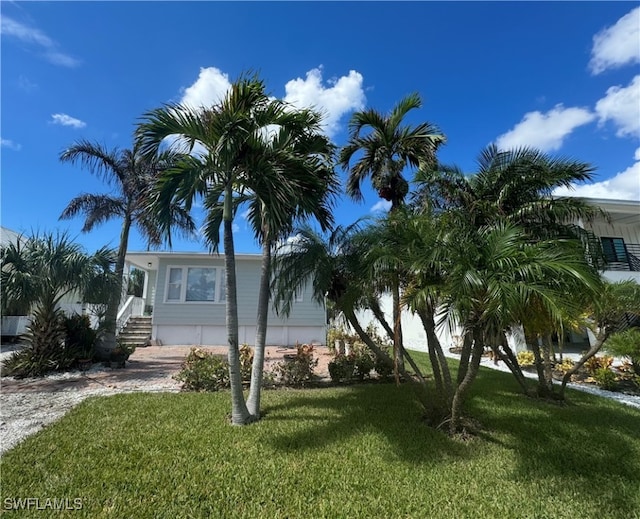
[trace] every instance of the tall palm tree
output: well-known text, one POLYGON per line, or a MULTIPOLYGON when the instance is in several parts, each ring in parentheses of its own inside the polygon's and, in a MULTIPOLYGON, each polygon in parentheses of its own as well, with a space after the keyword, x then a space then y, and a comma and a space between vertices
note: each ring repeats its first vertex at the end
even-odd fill
POLYGON ((354 113, 349 124, 349 143, 340 151, 340 165, 350 173, 347 183, 347 193, 356 199, 362 199, 361 184, 366 177, 371 177, 372 184, 382 198, 391 202, 393 210, 402 203, 409 190, 408 183, 402 174, 407 166, 416 167, 434 162, 437 149, 445 140, 444 136, 433 124, 426 122, 413 127, 403 122, 409 112, 422 106, 421 97, 416 93, 412 93, 398 102, 389 115, 385 115, 374 109, 368 109, 354 113), (351 166, 352 158, 361 153, 360 158, 351 166))
MULTIPOLYGON (((272 252, 278 241, 285 239, 292 231, 294 225, 309 218, 315 218, 323 230, 327 230, 333 222, 331 205, 338 188, 338 183, 333 166, 333 155, 334 147, 326 137, 320 134, 320 115, 310 110, 291 110, 299 116, 270 134, 262 134, 265 139, 252 142, 251 151, 246 153, 247 169, 250 173, 244 180, 244 192, 234 199, 235 206, 248 205, 246 216, 253 230, 256 240, 262 245, 262 261, 258 295, 258 306, 254 355, 247 407, 254 419, 260 419, 260 401, 270 298, 272 252), (295 186, 295 191, 290 191, 287 198, 275 196, 271 188, 263 189, 264 179, 280 177, 279 186, 287 184, 295 186)), ((218 229, 223 207, 219 204, 209 209, 207 224, 212 227, 211 235, 215 235, 214 229, 218 229)))
MULTIPOLYGON (((111 293, 116 282, 113 270, 115 258, 113 249, 102 248, 92 255, 86 254, 81 246, 71 241, 68 234, 56 234, 34 235, 23 242, 11 243, 0 250, 1 271, 0 278, 3 301, 13 301, 22 306, 29 308, 32 317, 26 335, 29 355, 51 360, 61 346, 64 336, 64 327, 61 319, 62 313, 58 306, 64 297, 70 294, 76 294, 86 301, 98 301, 100 296, 111 293)), ((51 363, 50 368, 56 367, 51 363)))
MULTIPOLYGON (((184 146, 191 155, 185 155, 171 171, 167 171, 158 185, 157 216, 162 230, 167 220, 167 208, 173 203, 181 204, 188 211, 196 198, 202 197, 207 214, 203 234, 211 250, 217 250, 219 243, 219 229, 222 224, 226 277, 226 313, 228 352, 232 401, 232 423, 245 424, 255 420, 244 400, 240 371, 238 337, 238 316, 236 286, 234 245, 232 229, 233 217, 239 201, 252 199, 256 202, 252 215, 259 236, 263 236, 267 244, 289 225, 293 200, 300 204, 300 192, 308 193, 309 185, 302 182, 299 165, 302 160, 300 153, 291 153, 277 146, 270 148, 269 140, 274 128, 292 129, 304 126, 300 113, 281 101, 272 99, 266 94, 264 82, 255 77, 242 77, 233 84, 224 99, 216 105, 198 110, 180 105, 169 105, 146 114, 137 131, 138 140, 145 154, 156 154, 166 137, 181 136, 173 145, 184 146), (287 160, 289 165, 297 164, 294 175, 287 165, 287 160), (197 143, 200 150, 193 151, 197 143)), ((262 315, 267 305, 262 304, 260 311, 262 315)))
MULTIPOLYGON (((137 148, 130 150, 108 150, 99 144, 82 140, 75 143, 61 153, 60 158, 62 162, 78 163, 116 189, 114 194, 83 194, 73 198, 62 213, 59 219, 70 219, 80 214, 84 214, 85 220, 81 232, 91 232, 94 227, 112 219, 122 219, 115 271, 118 281, 107 305, 104 326, 105 333, 102 345, 102 355, 106 355, 115 348, 116 320, 124 284, 124 266, 131 226, 135 226, 147 240, 150 246, 159 246, 165 237, 161 235, 148 207, 153 201, 153 187, 163 169, 170 167, 173 158, 168 154, 152 159, 142 157, 137 148)), ((196 229, 189 215, 178 206, 174 205, 170 207, 171 228, 176 228, 187 235, 196 229)), ((167 241, 171 243, 170 233, 167 241)))
MULTIPOLYGON (((427 122, 414 126, 407 125, 404 120, 409 112, 422 106, 421 97, 416 93, 412 93, 399 101, 389 114, 385 116, 374 108, 354 113, 349 124, 349 143, 340 151, 340 165, 350 173, 347 182, 347 193, 355 199, 362 199, 361 184, 366 177, 371 177, 371 181, 381 198, 391 202, 392 213, 402 204, 409 191, 409 186, 403 174, 406 167, 427 166, 434 163, 437 149, 445 140, 444 135, 433 125, 427 122), (357 154, 361 155, 351 167, 351 161, 357 154)), ((402 362, 402 343, 399 278, 392 287, 394 340, 394 357, 396 365, 402 362)))

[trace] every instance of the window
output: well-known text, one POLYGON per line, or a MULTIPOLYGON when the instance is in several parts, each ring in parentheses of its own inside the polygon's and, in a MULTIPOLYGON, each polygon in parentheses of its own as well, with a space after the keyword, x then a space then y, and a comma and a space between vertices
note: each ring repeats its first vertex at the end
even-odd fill
POLYGON ((304 288, 304 286, 299 286, 296 290, 295 292, 294 301, 297 302, 303 302, 304 288))
POLYGON ((166 302, 224 302, 225 298, 224 283, 224 270, 220 268, 190 267, 169 267, 167 279, 166 302))
POLYGON ((216 269, 212 268, 187 268, 187 275, 186 301, 215 301, 216 277, 216 269))
POLYGON ((606 238, 601 238, 604 254, 607 262, 627 262, 627 254, 623 238, 606 238))
POLYGON ((169 271, 168 281, 167 296, 167 301, 180 301, 182 282, 182 268, 170 268, 169 271))

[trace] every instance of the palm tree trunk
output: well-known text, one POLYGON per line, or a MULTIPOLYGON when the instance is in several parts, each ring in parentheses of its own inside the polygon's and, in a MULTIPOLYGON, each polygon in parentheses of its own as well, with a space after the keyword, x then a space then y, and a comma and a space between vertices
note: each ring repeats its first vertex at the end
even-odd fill
POLYGON ((429 356, 434 372, 434 377, 436 377, 436 370, 441 378, 442 395, 448 407, 450 406, 453 395, 453 384, 450 369, 443 352, 441 344, 435 331, 435 321, 432 314, 428 311, 419 311, 418 314, 422 322, 427 339, 429 356))
POLYGON ((404 365, 402 353, 403 346, 402 345, 401 311, 400 300, 400 292, 399 281, 396 276, 394 280, 394 285, 392 289, 393 309, 394 339, 393 338, 394 348, 394 374, 396 379, 396 383, 399 383, 399 371, 404 369, 404 365))
MULTIPOLYGON (((382 326, 391 340, 393 341, 394 335, 394 330, 388 323, 376 299, 372 298, 369 302, 369 308, 382 326)), ((412 357, 407 350, 403 346, 402 350, 402 354, 416 374, 419 378, 424 379, 424 376, 412 357)))
POLYGON ((242 379, 240 367, 237 294, 234 245, 232 226, 233 215, 232 210, 232 186, 230 181, 225 189, 223 219, 223 237, 226 275, 226 318, 228 349, 228 357, 232 404, 232 425, 243 425, 250 422, 251 416, 247 408, 243 392, 242 379))
POLYGON ((607 328, 598 331, 594 345, 574 364, 572 368, 565 373, 562 379, 561 385, 558 396, 560 399, 564 399, 566 386, 570 380, 572 375, 576 373, 589 359, 598 353, 604 343, 610 334, 607 328))
POLYGON ((474 340, 470 362, 464 378, 457 388, 452 401, 451 410, 451 417, 449 427, 449 431, 452 435, 456 433, 460 430, 462 405, 466 394, 474 381, 479 371, 480 363, 484 349, 484 345, 482 339, 482 330, 475 328, 473 334, 473 340, 474 340))
POLYGON ((269 306, 271 267, 271 244, 269 240, 265 238, 263 242, 261 273, 258 298, 258 305, 255 346, 249 394, 247 402, 247 407, 250 414, 257 420, 260 418, 260 402, 261 390, 264 366, 265 350, 269 306))
POLYGON ((128 240, 132 219, 130 214, 126 214, 122 223, 119 245, 115 267, 116 286, 110 296, 105 314, 104 327, 104 335, 98 350, 98 357, 104 360, 108 360, 110 353, 116 348, 116 338, 117 316, 122 295, 125 259, 128 246, 128 240))
POLYGON ((461 355, 457 377, 457 384, 460 385, 464 379, 466 375, 468 368, 472 349, 473 339, 472 335, 468 333, 465 333, 463 339, 463 344, 462 348, 461 355))
POLYGON ((498 348, 494 350, 509 369, 518 383, 521 387, 525 395, 529 395, 529 390, 526 383, 526 379, 517 361, 517 357, 514 355, 513 350, 509 347, 506 336, 503 332, 501 339, 503 351, 498 348))
POLYGON ((534 337, 531 343, 532 350, 534 354, 536 371, 538 378, 538 396, 542 397, 546 397, 550 396, 550 391, 546 379, 544 358, 543 358, 539 341, 540 341, 539 337, 534 337))

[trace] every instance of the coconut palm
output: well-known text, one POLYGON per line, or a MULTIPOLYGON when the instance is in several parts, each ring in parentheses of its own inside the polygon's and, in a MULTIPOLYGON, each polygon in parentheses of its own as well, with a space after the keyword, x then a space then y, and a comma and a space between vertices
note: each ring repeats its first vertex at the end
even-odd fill
POLYGON ((26 340, 28 346, 20 358, 29 361, 20 370, 22 375, 38 375, 52 369, 64 369, 76 359, 66 357, 61 349, 65 333, 59 303, 67 296, 75 294, 88 302, 96 302, 112 292, 116 281, 113 269, 115 259, 114 250, 103 248, 90 256, 77 244, 72 242, 67 234, 45 234, 32 236, 23 242, 12 243, 0 250, 2 300, 13 301, 30 309, 31 321, 27 329, 26 340))
MULTIPOLYGON (((421 98, 416 92, 402 99, 387 116, 372 108, 354 113, 349 124, 349 143, 340 151, 340 165, 350 173, 347 182, 347 193, 355 199, 362 199, 361 184, 366 177, 370 177, 373 185, 381 198, 391 202, 391 211, 394 212, 403 202, 409 190, 408 183, 402 174, 406 167, 427 166, 435 162, 435 156, 438 146, 445 142, 445 137, 435 126, 427 122, 414 126, 407 125, 404 120, 409 112, 422 106, 421 98), (356 155, 360 156, 351 167, 351 161, 356 155)), ((400 321, 400 295, 398 278, 392 288, 394 337, 394 356, 396 365, 402 362, 401 348, 402 340, 400 321)))
MULTIPOLYGON (((169 105, 146 114, 136 133, 144 154, 156 154, 165 138, 179 136, 173 144, 192 154, 184 156, 172 170, 165 173, 158 186, 157 215, 161 230, 165 227, 168 207, 173 203, 181 204, 188 211, 195 200, 202 198, 207 215, 203 234, 211 250, 217 250, 219 243, 219 227, 223 225, 223 244, 225 256, 226 286, 226 313, 228 352, 232 401, 232 423, 245 424, 256 419, 249 411, 244 398, 240 373, 234 243, 232 229, 233 218, 239 202, 253 198, 258 205, 250 215, 260 236, 264 236, 267 243, 290 224, 292 201, 299 201, 303 185, 299 173, 293 174, 290 165, 302 163, 301 154, 284 151, 285 146, 269 145, 273 132, 280 128, 296 130, 305 124, 300 113, 281 101, 272 99, 266 94, 264 82, 255 77, 242 77, 234 82, 222 102, 207 108, 196 109, 180 105, 169 105)), ((276 138, 284 139, 285 133, 276 138)))
MULTIPOLYGON (((124 286, 124 266, 131 226, 135 226, 147 240, 149 246, 159 246, 167 236, 167 241, 171 242, 171 234, 161 235, 148 207, 152 202, 153 193, 152 189, 161 171, 170 166, 173 158, 169 153, 157 158, 142 157, 137 149, 109 150, 97 143, 82 140, 75 143, 61 153, 60 158, 62 162, 78 163, 103 180, 115 189, 115 194, 83 194, 73 198, 62 213, 59 219, 70 219, 82 214, 85 219, 81 232, 90 232, 98 225, 112 219, 122 219, 115 271, 118 282, 107 304, 104 325, 104 334, 101 354, 106 355, 115 348, 116 320, 124 286)), ((194 231, 195 227, 189 215, 178 206, 172 205, 169 212, 171 219, 170 228, 175 228, 187 235, 194 231)))

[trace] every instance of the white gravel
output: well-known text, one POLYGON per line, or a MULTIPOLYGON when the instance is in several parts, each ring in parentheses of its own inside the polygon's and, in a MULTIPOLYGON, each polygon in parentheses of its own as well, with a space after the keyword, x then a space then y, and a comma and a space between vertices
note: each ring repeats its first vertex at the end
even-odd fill
MULTIPOLYGON (((170 382, 164 384, 158 383, 146 383, 136 380, 122 384, 117 387, 113 385, 106 385, 102 387, 80 388, 71 387, 51 392, 19 391, 15 392, 7 392, 0 390, 0 455, 16 445, 25 438, 39 431, 65 414, 74 407, 90 396, 105 396, 128 392, 177 392, 176 385, 170 382)), ((50 375, 46 378, 50 381, 72 381, 98 374, 107 369, 96 363, 91 369, 85 372, 76 371, 50 375)), ((12 377, 4 377, 2 381, 12 381, 12 377)), ((26 381, 31 379, 22 379, 26 381)))

